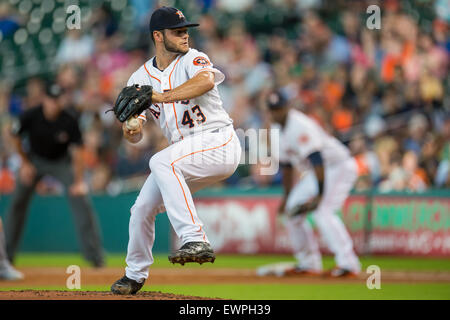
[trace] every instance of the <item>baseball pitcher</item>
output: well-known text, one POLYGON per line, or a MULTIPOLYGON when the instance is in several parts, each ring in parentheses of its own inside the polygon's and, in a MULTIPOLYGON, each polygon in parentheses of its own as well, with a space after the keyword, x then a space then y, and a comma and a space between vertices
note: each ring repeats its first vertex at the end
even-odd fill
POLYGON ((156 49, 156 55, 139 68, 130 78, 127 85, 119 95, 114 107, 115 116, 123 123, 123 136, 132 143, 138 142, 142 137, 142 126, 147 120, 148 115, 159 126, 170 143, 169 147, 155 154, 151 159, 149 164, 151 172, 131 209, 125 275, 111 286, 111 291, 116 294, 134 294, 141 289, 149 274, 149 267, 153 263, 152 248, 155 237, 155 215, 166 210, 171 225, 183 244, 180 249, 169 256, 170 262, 183 264, 189 262, 214 262, 215 256, 199 218, 193 201, 192 194, 202 188, 232 175, 238 166, 241 154, 241 147, 230 117, 223 108, 217 87, 224 79, 224 74, 214 67, 207 55, 189 47, 188 28, 199 25, 188 22, 180 10, 169 7, 161 7, 153 12, 150 21, 150 33, 156 49))

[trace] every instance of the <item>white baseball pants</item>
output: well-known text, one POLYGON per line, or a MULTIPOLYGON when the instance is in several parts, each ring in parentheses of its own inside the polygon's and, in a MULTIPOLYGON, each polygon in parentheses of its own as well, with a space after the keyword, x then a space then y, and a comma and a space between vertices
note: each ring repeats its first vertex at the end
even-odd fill
POLYGON ((203 223, 198 217, 192 196, 195 192, 209 185, 226 178, 233 174, 239 163, 241 155, 241 148, 240 143, 232 125, 227 127, 186 137, 154 155, 150 161, 151 173, 144 184, 131 210, 131 215, 129 225, 129 238, 126 261, 127 265, 125 273, 128 278, 141 282, 148 277, 150 266, 153 262, 152 249, 155 238, 155 218, 158 213, 166 211, 172 227, 183 244, 187 242, 198 241, 209 241, 203 229, 203 223))
MULTIPOLYGON (((359 272, 361 268, 359 260, 353 249, 353 243, 342 221, 336 214, 338 210, 342 207, 352 188, 357 178, 357 166, 354 159, 350 158, 349 160, 340 164, 325 169, 325 182, 323 198, 318 207, 312 215, 320 234, 323 238, 326 244, 335 257, 336 267, 345 268, 355 272, 359 272)), ((322 271, 322 261, 318 243, 311 227, 307 220, 305 214, 291 218, 287 221, 286 226, 294 253, 299 267, 318 271, 322 271)), ((301 180, 298 182, 289 195, 286 205, 287 211, 297 205, 302 204, 318 194, 318 185, 316 177, 312 170, 305 173, 301 180)))

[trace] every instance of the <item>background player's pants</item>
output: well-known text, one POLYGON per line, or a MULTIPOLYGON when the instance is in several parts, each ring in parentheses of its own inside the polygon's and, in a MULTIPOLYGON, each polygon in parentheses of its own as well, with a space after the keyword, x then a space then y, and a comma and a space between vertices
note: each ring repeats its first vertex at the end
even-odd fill
MULTIPOLYGON (((341 164, 325 169, 325 188, 322 200, 318 207, 312 216, 320 233, 329 249, 335 256, 336 267, 345 268, 359 273, 361 267, 358 258, 353 250, 353 243, 342 221, 336 214, 338 210, 342 207, 352 188, 357 177, 357 165, 352 157, 349 160, 341 164)), ((304 214, 290 219, 286 225, 295 256, 299 262, 299 267, 309 269, 320 271, 322 270, 322 261, 317 239, 315 237, 312 229, 304 214)), ((318 194, 318 185, 317 180, 313 171, 307 171, 291 192, 286 203, 286 210, 291 210, 295 205, 302 204, 318 194)))
POLYGON ((192 196, 193 193, 211 184, 224 179, 233 174, 239 163, 241 155, 241 146, 233 127, 230 125, 222 129, 187 137, 152 156, 150 163, 151 173, 144 184, 132 208, 129 226, 129 239, 126 262, 126 276, 137 281, 142 281, 148 277, 148 269, 153 262, 152 249, 155 238, 155 217, 158 213, 166 211, 173 228, 183 244, 194 241, 208 241, 202 222, 197 215, 192 196))
POLYGON ((86 196, 72 196, 68 191, 70 186, 73 182, 73 171, 70 159, 69 157, 56 161, 51 161, 35 156, 31 156, 30 159, 36 169, 36 175, 32 185, 23 185, 18 178, 18 183, 12 198, 10 209, 6 216, 5 227, 6 244, 7 252, 10 261, 14 260, 15 254, 19 246, 23 231, 30 202, 35 188, 40 179, 45 175, 49 175, 57 179, 64 185, 74 219, 76 228, 81 246, 81 250, 85 258, 95 266, 101 266, 104 262, 104 254, 102 246, 100 230, 91 204, 86 196))

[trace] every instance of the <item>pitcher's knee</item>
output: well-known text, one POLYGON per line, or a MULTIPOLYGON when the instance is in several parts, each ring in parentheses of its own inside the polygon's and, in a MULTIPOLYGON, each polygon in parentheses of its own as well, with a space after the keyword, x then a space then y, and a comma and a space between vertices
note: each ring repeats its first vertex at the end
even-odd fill
POLYGON ((139 219, 146 219, 149 215, 153 214, 153 212, 155 208, 155 206, 148 204, 139 203, 135 203, 130 210, 132 220, 139 219))
POLYGON ((158 153, 154 155, 153 155, 149 162, 149 166, 152 173, 157 174, 161 172, 163 170, 169 168, 170 164, 170 161, 164 157, 159 153, 158 153))

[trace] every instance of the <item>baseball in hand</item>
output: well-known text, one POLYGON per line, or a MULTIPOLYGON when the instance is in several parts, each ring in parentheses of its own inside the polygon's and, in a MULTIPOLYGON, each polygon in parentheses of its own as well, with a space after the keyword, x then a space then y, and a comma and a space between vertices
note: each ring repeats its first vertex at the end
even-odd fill
POLYGON ((135 131, 139 129, 140 124, 138 119, 133 117, 126 121, 126 125, 127 129, 131 131, 135 131))

